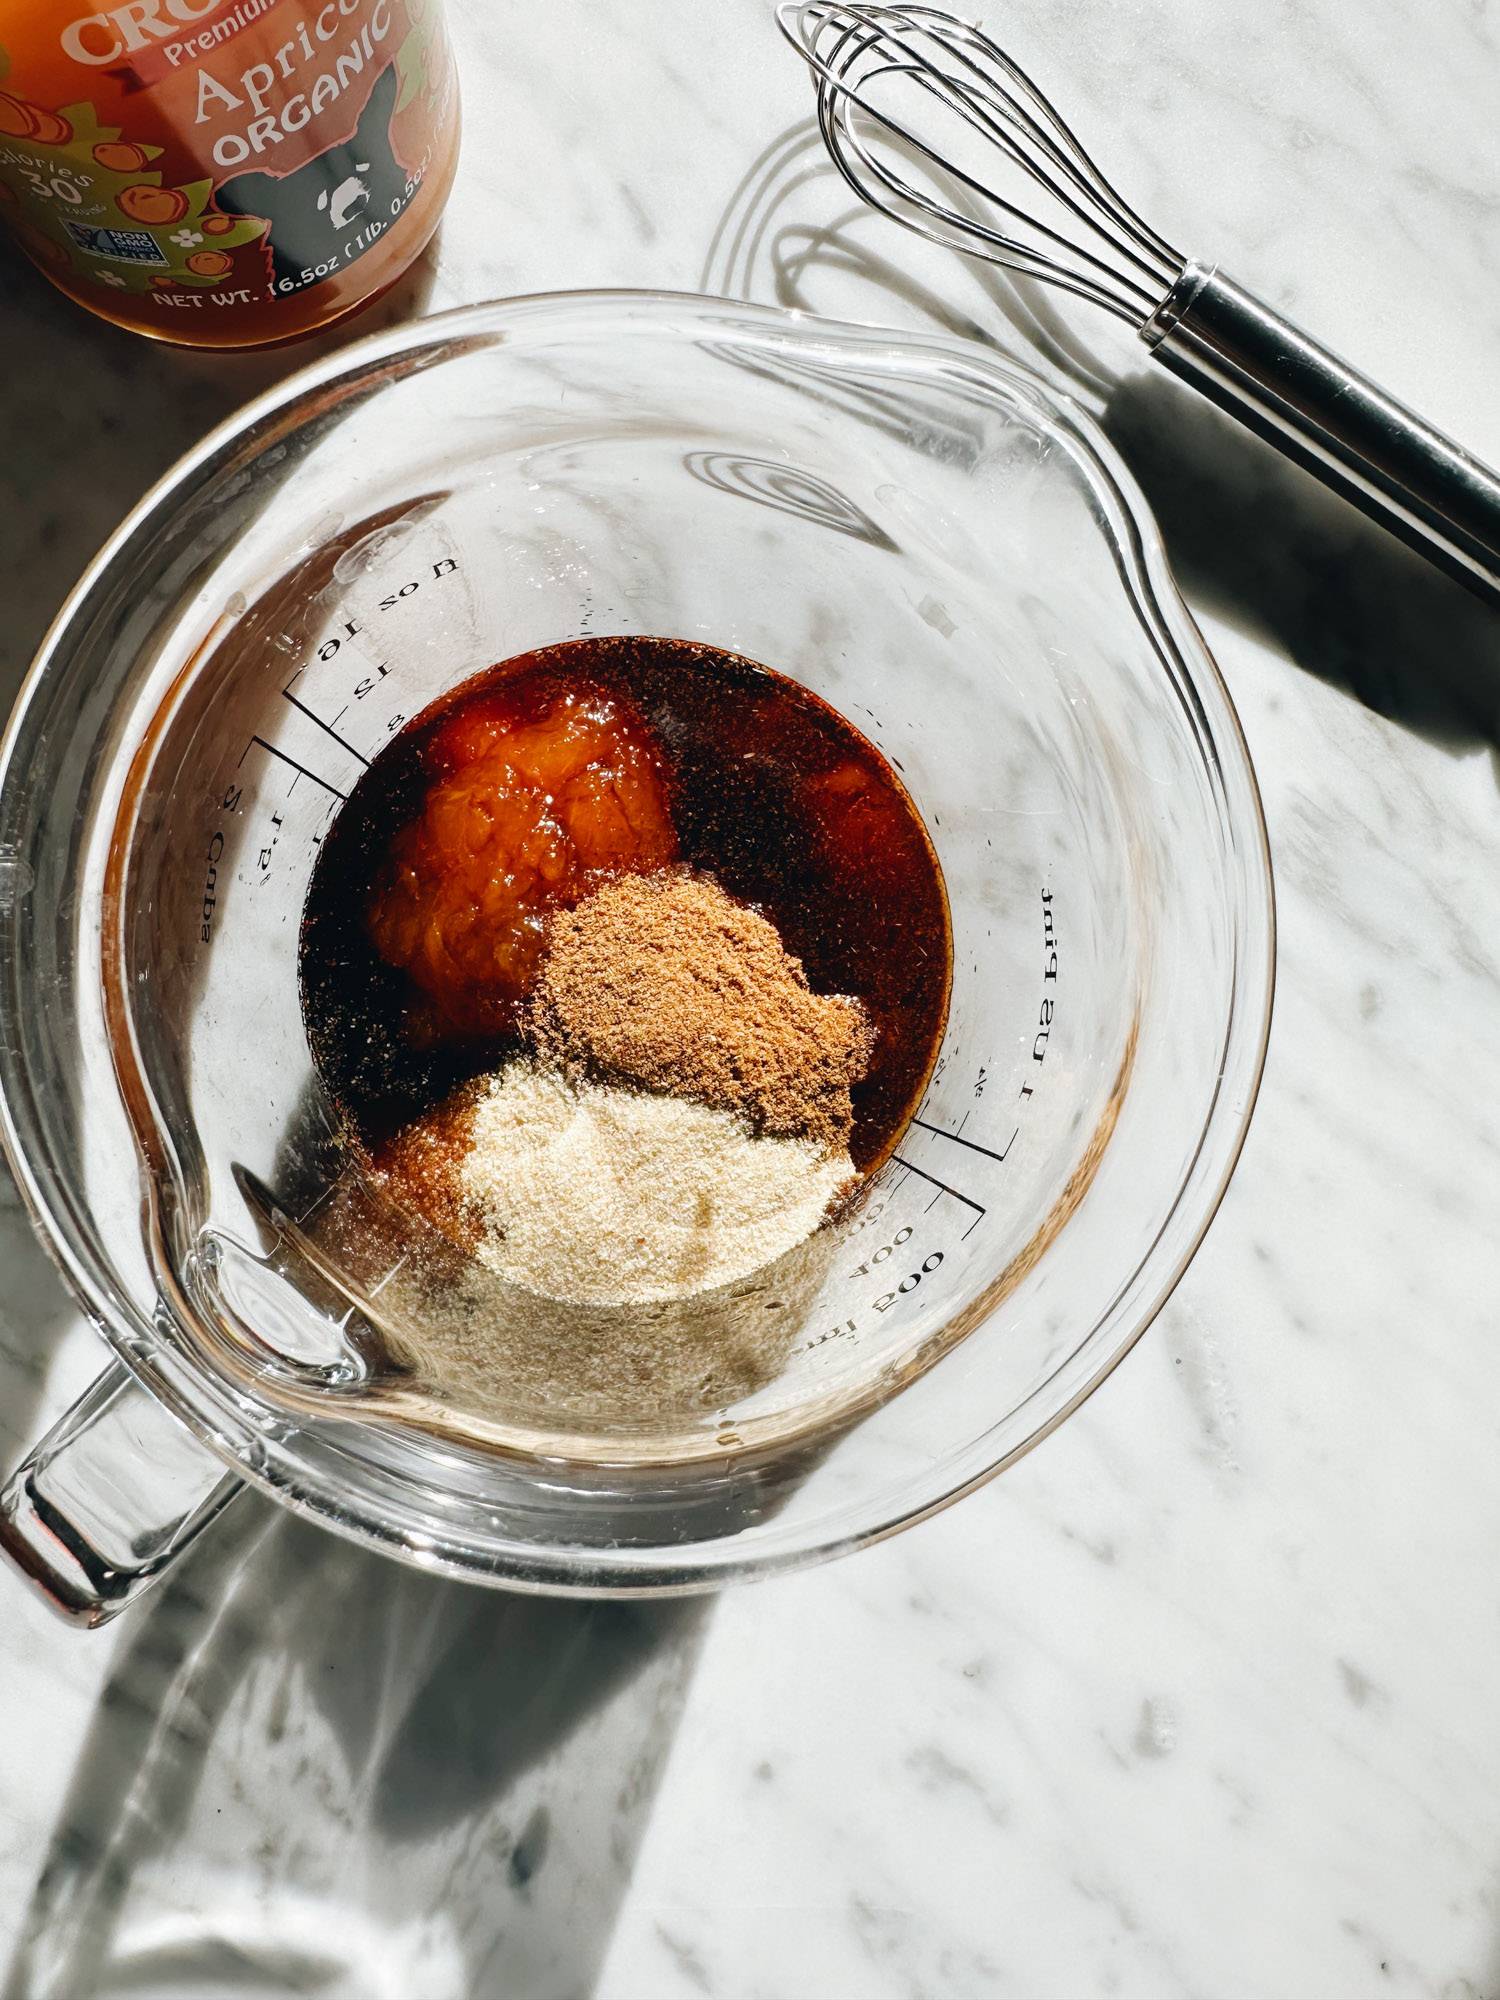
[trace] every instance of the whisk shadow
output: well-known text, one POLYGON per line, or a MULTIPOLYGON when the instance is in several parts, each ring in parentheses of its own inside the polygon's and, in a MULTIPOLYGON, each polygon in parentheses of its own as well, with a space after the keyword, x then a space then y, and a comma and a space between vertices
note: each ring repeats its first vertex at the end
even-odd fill
POLYGON ((237 1990, 318 1993, 328 2000, 390 2000, 418 1991, 440 2000, 501 1991, 525 2000, 591 1991, 634 1863, 701 1640, 706 1605, 574 1603, 507 1595, 417 1574, 245 1498, 136 1616, 98 1702, 2 1987, 4 2000, 92 2000, 146 1989, 204 2000, 237 1990))
POLYGON ((840 316, 923 326, 978 342, 1043 375, 1094 414, 1139 481, 1160 524, 1177 577, 1192 605, 1283 651, 1297 666, 1348 692, 1366 706, 1450 749, 1500 748, 1500 636, 1493 610, 1216 409, 1152 367, 1136 341, 1112 322, 1057 302, 1038 281, 932 249, 857 202, 825 153, 815 120, 789 126, 768 143, 736 188, 715 230, 703 270, 704 288, 735 296, 840 316))
POLYGON ((1046 293, 1046 288, 989 264, 970 264, 897 234, 885 219, 849 197, 849 189, 825 152, 816 122, 805 118, 785 128, 765 146, 736 186, 717 224, 701 269, 700 286, 708 292, 839 317, 861 318, 864 306, 888 320, 893 302, 934 331, 974 340, 1036 367, 1040 360, 1083 395, 1107 391, 1113 378, 1046 293))
POLYGON ((1256 438, 1165 376, 1138 373, 1120 381, 1101 413, 1100 422, 1137 477, 1155 513, 1183 591, 1195 606, 1276 647, 1303 669, 1348 692, 1368 708, 1452 750, 1500 749, 1500 626, 1493 609, 1256 438))

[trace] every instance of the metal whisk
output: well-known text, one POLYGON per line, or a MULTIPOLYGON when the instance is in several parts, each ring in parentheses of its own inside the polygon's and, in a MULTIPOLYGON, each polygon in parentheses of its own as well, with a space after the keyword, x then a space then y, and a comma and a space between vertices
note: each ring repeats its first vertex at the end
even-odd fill
POLYGON ((1134 324, 1156 359, 1426 554, 1488 595, 1500 596, 1500 477, 1211 265, 1183 257, 1125 203, 1036 84, 982 31, 939 6, 842 0, 787 0, 776 10, 781 29, 815 74, 820 131, 834 162, 859 197, 929 240, 1061 287, 1134 324), (966 132, 1004 157, 1052 202, 1051 222, 1008 199, 973 156, 966 132), (923 160, 938 171, 927 186, 919 177, 923 160), (932 136, 945 120, 948 142, 932 136), (952 139, 966 141, 962 160, 952 139))

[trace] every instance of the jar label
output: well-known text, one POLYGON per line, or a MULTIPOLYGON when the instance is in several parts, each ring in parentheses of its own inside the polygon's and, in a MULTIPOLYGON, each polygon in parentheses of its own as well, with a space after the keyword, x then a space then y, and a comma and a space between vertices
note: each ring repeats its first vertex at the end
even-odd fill
POLYGON ((76 76, 86 95, 54 105, 28 96, 19 65, 0 49, 0 209, 41 265, 114 290, 151 296, 165 310, 291 298, 349 268, 390 229, 419 190, 453 114, 451 64, 436 0, 325 0, 321 7, 284 0, 135 0, 62 23, 46 69, 57 85, 76 76))

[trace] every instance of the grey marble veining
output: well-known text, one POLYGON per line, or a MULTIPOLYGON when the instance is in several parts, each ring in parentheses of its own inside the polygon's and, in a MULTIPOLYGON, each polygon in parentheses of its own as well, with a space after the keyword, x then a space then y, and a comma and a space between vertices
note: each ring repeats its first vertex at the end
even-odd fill
MULTIPOLYGON (((1283 950, 1270 1068, 1243 1164, 1207 1242, 1159 1324, 1090 1404, 1001 1482, 921 1529, 844 1564, 698 1606, 579 1607, 493 1597, 396 1570, 246 1498, 140 1614, 91 1639, 67 1633, 0 1577, 0 1995, 9 2000, 317 1994, 328 2000, 692 2000, 1083 2000, 1494 2000, 1500 1993, 1500 1455, 1494 1447, 1500 1157, 1500 630, 1494 618, 1169 382, 1110 324, 946 259, 857 212, 808 139, 806 83, 755 0, 641 0, 629 7, 450 0, 464 62, 468 133, 458 188, 436 249, 384 312, 573 284, 696 286, 985 338, 1052 374, 1099 415, 1149 493, 1193 607, 1236 695, 1263 784, 1278 870, 1283 950)), ((1494 137, 1500 18, 1484 3, 1024 0, 1001 23, 1145 211, 1194 253, 1213 255, 1476 450, 1500 461, 1500 251, 1494 137)), ((308 352, 234 360, 167 354, 108 331, 8 266, 0 279, 0 351, 31 394, 0 406, 5 693, 91 548, 180 449, 308 352)), ((64 1300, 14 1203, 0 1199, 0 1447, 8 1463, 90 1378, 101 1350, 64 1300)))

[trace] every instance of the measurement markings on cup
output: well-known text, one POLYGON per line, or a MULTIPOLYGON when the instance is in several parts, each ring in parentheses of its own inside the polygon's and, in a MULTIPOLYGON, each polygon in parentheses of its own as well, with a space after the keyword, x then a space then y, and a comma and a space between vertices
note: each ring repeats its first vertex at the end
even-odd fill
POLYGON ((988 1212, 986 1206, 960 1190, 917 1166, 899 1154, 892 1154, 893 1163, 940 1190, 930 1207, 946 1194, 974 1212, 974 1219, 963 1232, 960 1240, 964 1240, 979 1224, 988 1212))
MULTIPOLYGON (((366 770, 373 761, 340 732, 338 725, 348 710, 347 702, 330 723, 293 690, 312 661, 297 669, 280 691, 286 702, 366 770)), ((300 776, 306 778, 343 804, 350 793, 256 732, 250 737, 239 760, 239 768, 252 747, 258 746, 293 770, 292 789, 300 776)), ((314 649, 313 661, 327 664, 344 652, 347 659, 352 642, 360 638, 364 629, 357 617, 347 617, 314 649)), ((431 565, 431 577, 411 579, 378 600, 378 611, 386 612, 420 589, 424 580, 430 584, 456 573, 459 567, 457 559, 449 555, 431 565)), ((354 700, 363 700, 390 675, 389 659, 370 665, 353 688, 354 700)), ((403 714, 387 722, 387 734, 405 718, 403 714)))
MULTIPOLYGON (((955 1129, 924 1117, 947 1065, 946 1055, 938 1061, 928 1092, 909 1124, 912 1129, 998 1164, 1005 1164, 1020 1135, 1022 1119, 1036 1095, 1035 1070, 1045 1063, 1056 1017, 1056 1001, 1052 993, 1059 976, 1058 930, 1053 889, 1040 888, 1042 963, 1042 996, 1038 1004, 1026 1071, 1018 1092, 1017 1114, 1011 1133, 1002 1146, 989 1145, 965 1134, 973 1105, 966 1108, 955 1129)), ((949 1196, 974 1213, 960 1240, 965 1240, 988 1214, 985 1204, 901 1154, 893 1154, 892 1163, 936 1189, 925 1213, 949 1196)), ((987 1057, 972 1080, 973 1098, 981 1101, 994 1081, 992 1060, 987 1057)))
POLYGON ((1013 1131, 1004 1148, 999 1151, 962 1136, 962 1125, 958 1131, 950 1131, 943 1127, 933 1124, 919 1116, 914 1116, 910 1123, 936 1136, 972 1150, 1000 1163, 1005 1161, 1019 1133, 1019 1124, 1013 1131))
MULTIPOLYGON (((335 725, 347 710, 341 710, 333 725, 325 721, 290 691, 303 670, 299 669, 290 682, 282 690, 283 697, 296 709, 356 760, 366 769, 370 768, 371 761, 344 737, 339 734, 335 725)), ((383 674, 388 670, 383 664, 379 671, 383 674)))
POLYGON ((308 779, 341 801, 347 801, 348 794, 290 755, 258 734, 252 734, 238 763, 241 767, 251 748, 257 745, 271 755, 291 767, 295 773, 308 779))

